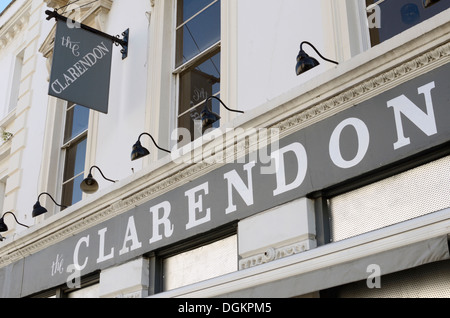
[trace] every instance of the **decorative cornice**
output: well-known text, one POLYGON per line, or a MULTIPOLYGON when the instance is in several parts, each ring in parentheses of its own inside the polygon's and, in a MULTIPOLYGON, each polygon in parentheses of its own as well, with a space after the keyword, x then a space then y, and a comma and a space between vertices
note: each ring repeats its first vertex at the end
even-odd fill
POLYGON ((30 17, 31 0, 25 5, 18 10, 17 13, 12 16, 0 29, 0 51, 7 46, 26 26, 30 17))
MULTIPOLYGON (((0 251, 0 267, 4 267, 29 255, 35 253, 56 243, 79 233, 97 224, 101 223, 134 207, 144 203, 173 189, 188 181, 205 174, 209 171, 217 168, 221 164, 200 162, 186 166, 180 171, 175 164, 168 169, 175 169, 175 173, 167 175, 158 170, 151 173, 161 172, 160 175, 148 180, 144 176, 140 189, 132 190, 131 185, 122 191, 127 193, 125 197, 100 206, 94 202, 80 209, 84 211, 83 217, 78 220, 67 219, 65 224, 61 223, 59 228, 44 228, 39 231, 35 238, 25 237, 14 241, 0 251)), ((299 112, 294 115, 271 126, 278 128, 286 135, 331 115, 392 87, 424 72, 449 62, 450 42, 440 46, 402 63, 389 70, 363 81, 356 85, 336 95, 299 112)), ((266 254, 257 256, 246 261, 255 264, 266 262, 272 259, 273 255, 272 250, 266 254)), ((302 251, 302 245, 288 247, 281 250, 276 250, 276 255, 288 255, 302 251)), ((246 142, 245 147, 247 153, 254 146, 246 142)), ((73 215, 81 216, 81 212, 76 211, 73 215)), ((299 108, 303 105, 297 105, 293 108, 299 108)), ((235 149, 235 155, 241 150, 235 149)), ((168 168, 162 166, 161 171, 168 168)))

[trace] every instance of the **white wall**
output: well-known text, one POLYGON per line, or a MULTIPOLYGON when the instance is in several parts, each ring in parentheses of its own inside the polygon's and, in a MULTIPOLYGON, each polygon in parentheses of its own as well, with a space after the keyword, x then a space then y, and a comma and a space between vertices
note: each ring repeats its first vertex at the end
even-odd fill
MULTIPOLYGON (((330 67, 325 62, 313 71, 297 76, 295 71, 296 59, 302 41, 309 41, 326 57, 332 59, 324 50, 325 45, 324 32, 325 23, 323 20, 322 1, 296 0, 238 0, 238 7, 238 108, 245 111, 256 107, 291 89, 309 80, 330 67)), ((309 54, 320 59, 310 47, 305 45, 304 50, 309 54)))
MULTIPOLYGON (((46 60, 37 50, 51 27, 45 19, 45 7, 42 1, 33 1, 17 0, 0 18, 0 25, 7 28, 7 41, 3 42, 5 46, 0 49, 0 121, 5 119, 10 103, 11 92, 15 61, 18 54, 24 51, 19 97, 15 113, 8 122, 7 130, 13 134, 10 144, 10 157, 4 160, 8 160, 8 178, 6 186, 6 198, 2 213, 11 210, 15 212, 19 222, 32 225, 31 213, 32 207, 36 200, 38 193, 38 183, 44 133, 44 125, 46 117, 47 93, 48 89, 46 60), (12 27, 9 21, 15 21, 12 27), (22 19, 17 20, 17 13, 22 19), (22 14, 24 10, 29 13, 22 14)), ((23 231, 24 227, 16 226, 18 232, 23 231)))
MULTIPOLYGON (((32 209, 37 197, 42 190, 39 187, 39 178, 43 177, 40 173, 45 125, 47 115, 48 93, 48 73, 46 65, 46 59, 40 52, 35 51, 35 55, 31 58, 34 60, 23 61, 26 63, 32 63, 34 66, 34 70, 31 75, 30 91, 29 93, 31 98, 25 126, 26 139, 25 142, 26 146, 23 150, 21 168, 22 166, 22 180, 16 203, 17 210, 21 219, 25 224, 32 225, 34 221, 31 216, 32 209)), ((37 50, 36 45, 40 46, 49 32, 53 24, 45 19, 47 17, 45 13, 46 7, 44 4, 35 14, 39 14, 39 21, 37 26, 29 25, 33 22, 33 18, 25 30, 28 41, 32 41, 29 37, 36 32, 29 29, 39 27, 39 38, 30 46, 33 50, 37 50)), ((21 103, 27 104, 27 100, 21 103)), ((27 54, 24 58, 27 59, 27 54)))
MULTIPOLYGON (((100 113, 96 158, 95 165, 99 166, 107 178, 118 180, 123 179, 132 174, 132 167, 136 171, 142 167, 142 161, 132 162, 130 158, 132 147, 145 128, 146 114, 147 74, 148 34, 149 22, 146 12, 151 10, 150 1, 135 1, 132 6, 128 1, 114 1, 108 18, 105 32, 111 35, 119 35, 122 39, 122 32, 129 28, 130 32, 129 42, 128 57, 122 61, 121 46, 113 46, 113 52, 110 89, 109 109, 108 114, 100 113)), ((99 177, 98 180, 100 187, 112 184, 99 177)), ((143 144, 150 141, 142 139, 143 144)))

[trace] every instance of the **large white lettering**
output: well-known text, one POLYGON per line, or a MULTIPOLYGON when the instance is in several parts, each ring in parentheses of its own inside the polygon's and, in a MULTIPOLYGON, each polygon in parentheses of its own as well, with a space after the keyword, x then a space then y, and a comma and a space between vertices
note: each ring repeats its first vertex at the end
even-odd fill
MULTIPOLYGON (((301 143, 296 142, 291 144, 276 151, 272 152, 272 157, 275 161, 276 171, 277 188, 273 192, 274 196, 281 194, 294 189, 300 186, 303 182, 306 175, 308 163, 306 151, 304 147, 301 143), (289 184, 286 184, 285 157, 285 153, 292 152, 295 156, 297 160, 297 166, 298 166, 296 178, 289 184)), ((294 173, 292 170, 289 174, 294 173)))
POLYGON ((196 219, 197 209, 199 213, 203 212, 203 195, 201 194, 198 195, 198 200, 195 195, 199 192, 203 192, 207 196, 209 192, 208 188, 209 184, 207 181, 206 183, 185 192, 185 194, 188 198, 188 204, 189 220, 186 226, 186 230, 187 230, 211 220, 211 209, 207 207, 206 211, 205 216, 199 219, 196 219))
POLYGON ((355 118, 350 118, 343 121, 336 127, 331 136, 329 146, 329 152, 331 159, 335 165, 341 168, 346 169, 353 167, 360 163, 366 155, 369 146, 370 138, 369 131, 367 127, 363 121, 359 119, 355 118), (348 161, 343 158, 341 153, 340 144, 340 137, 343 129, 348 126, 353 126, 357 132, 358 140, 358 150, 356 155, 353 159, 348 161))
POLYGON ((164 238, 159 232, 159 226, 163 224, 164 230, 164 235, 169 238, 173 233, 174 229, 173 225, 169 219, 169 217, 171 210, 171 205, 169 201, 165 201, 157 205, 150 208, 150 212, 153 216, 152 220, 153 226, 153 236, 149 239, 150 244, 151 244, 160 240, 164 238), (163 214, 162 218, 159 218, 159 211, 162 210, 163 214))
POLYGON ((99 247, 99 256, 97 259, 97 263, 103 262, 112 258, 113 258, 114 254, 114 248, 111 248, 110 253, 107 255, 105 255, 105 250, 104 252, 105 246, 105 233, 107 232, 107 228, 104 228, 98 231, 98 232, 100 240, 99 247))
POLYGON ((72 66, 67 69, 61 76, 65 79, 61 82, 58 78, 52 82, 50 86, 53 92, 57 94, 61 94, 65 90, 97 63, 97 62, 110 53, 103 41, 101 44, 97 45, 92 51, 88 53, 79 60, 72 66))
POLYGON ((437 130, 434 112, 431 94, 431 90, 436 87, 434 81, 418 88, 418 93, 424 95, 426 104, 427 113, 424 112, 409 99, 404 94, 387 102, 387 106, 394 109, 396 128, 397 129, 398 141, 394 145, 395 150, 410 144, 410 138, 405 137, 404 134, 402 122, 402 114, 405 116, 419 128, 428 136, 431 136, 437 133, 437 130))
POLYGON ((233 188, 235 188, 241 197, 245 202, 247 206, 253 205, 253 191, 252 168, 257 164, 253 161, 243 166, 243 168, 247 173, 247 180, 248 186, 246 186, 244 182, 240 177, 238 173, 234 170, 224 174, 224 178, 228 181, 228 206, 225 212, 227 214, 234 212, 238 209, 233 202, 233 188))
MULTIPOLYGON (((352 175, 352 171, 334 171, 328 175, 323 164, 330 156, 332 168, 350 169, 364 162, 368 170, 375 169, 392 160, 399 160, 399 155, 391 148, 392 140, 385 138, 385 134, 371 136, 368 127, 384 128, 383 126, 367 125, 371 120, 372 111, 381 111, 382 120, 392 124, 386 132, 391 132, 396 139, 394 129, 397 128, 398 142, 394 144, 395 150, 410 143, 403 130, 402 120, 408 119, 424 133, 430 136, 437 133, 437 128, 447 117, 438 116, 446 111, 445 104, 436 104, 434 110, 431 94, 436 82, 431 82, 418 88, 418 93, 425 96, 426 112, 403 95, 388 101, 387 104, 393 111, 385 107, 373 109, 366 114, 358 112, 362 119, 350 116, 341 118, 336 127, 319 125, 320 130, 302 131, 287 137, 292 142, 279 149, 268 151, 275 175, 263 173, 259 168, 262 164, 257 157, 245 156, 248 163, 211 167, 215 171, 202 173, 202 184, 193 186, 186 183, 151 200, 168 200, 155 205, 153 201, 140 205, 127 212, 128 224, 119 227, 122 231, 119 236, 115 235, 114 226, 109 229, 113 231, 106 240, 107 227, 91 234, 95 242, 90 241, 90 236, 85 234, 76 243, 73 256, 74 267, 78 271, 84 270, 95 257, 91 253, 98 253, 97 263, 113 259, 118 250, 120 256, 141 249, 143 254, 153 250, 152 244, 158 242, 157 248, 174 243, 175 239, 188 239, 189 233, 184 231, 197 227, 208 230, 234 220, 233 214, 243 206, 251 207, 252 211, 242 211, 242 217, 247 217, 273 207, 274 203, 279 204, 319 191, 352 175), (311 155, 298 140, 323 134, 316 139, 311 139, 311 155), (374 147, 373 152, 381 150, 383 157, 370 158, 368 150, 370 146, 374 147), (135 223, 142 222, 147 225, 145 233, 139 233, 135 223), (312 165, 308 181, 305 182, 309 164, 312 165), (395 113, 395 122, 386 120, 395 113), (255 205, 255 198, 263 197, 262 201, 255 205), (382 142, 386 143, 384 147, 374 148, 382 142), (96 246, 98 242, 99 248, 94 251, 90 245, 96 246), (343 140, 351 134, 352 141, 343 140), (325 176, 314 179, 321 172, 325 176), (255 182, 266 182, 263 187, 255 182), (215 218, 212 212, 221 213, 215 218), (174 234, 175 229, 184 233, 174 234), (143 235, 140 242, 138 234, 143 235), (320 156, 323 160, 315 161, 320 156), (282 197, 275 197, 285 193, 282 197)), ((242 134, 237 141, 238 147, 233 143, 234 154, 245 150, 255 152, 261 150, 249 147, 242 141, 249 137, 242 134)), ((63 255, 55 254, 56 260, 52 259, 51 275, 61 273, 63 266, 63 255)), ((423 140, 417 142, 417 151, 421 151, 426 145, 423 140)), ((194 149, 190 148, 182 156, 190 156, 194 149)), ((123 216, 117 218, 114 222, 123 222, 123 216)), ((258 139, 260 147, 262 140, 271 139, 267 137, 258 139)), ((390 97, 383 100, 381 106, 394 95, 389 94, 390 97)), ((212 151, 207 154, 212 157, 216 152, 212 151)), ((444 125, 441 133, 447 132, 444 125)), ((369 279, 376 278, 377 272, 369 279)), ((443 142, 449 142, 447 137, 443 142)), ((100 54, 101 49, 95 53, 100 54)), ((195 158, 190 157, 194 163, 195 158)), ((218 142, 222 145, 226 142, 218 142)))
POLYGON ((89 247, 89 235, 88 235, 85 237, 80 238, 75 247, 74 252, 73 261, 74 259, 74 265, 76 270, 81 271, 87 266, 88 258, 87 256, 85 259, 83 265, 79 265, 79 250, 81 246, 82 243, 86 244, 86 247, 89 247))
POLYGON ((131 251, 135 250, 142 247, 142 246, 141 242, 139 242, 136 229, 135 221, 133 216, 129 216, 128 222, 125 236, 122 249, 119 251, 119 255, 122 255, 129 252, 131 248, 131 251), (132 242, 131 247, 128 247, 127 248, 127 244, 128 240, 132 242))

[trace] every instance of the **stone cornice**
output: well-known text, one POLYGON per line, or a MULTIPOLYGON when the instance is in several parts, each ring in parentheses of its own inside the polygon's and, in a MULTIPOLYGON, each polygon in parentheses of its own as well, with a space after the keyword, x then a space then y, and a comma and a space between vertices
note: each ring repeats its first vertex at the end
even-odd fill
MULTIPOLYGON (((202 162, 191 164, 177 164, 168 161, 151 171, 147 170, 137 180, 132 180, 95 200, 71 207, 65 216, 57 216, 56 220, 51 220, 28 233, 15 239, 4 241, 0 251, 0 267, 4 267, 25 257, 81 232, 93 226, 131 209, 167 192, 220 166, 220 164, 212 162, 208 163, 202 162)), ((450 43, 443 41, 445 43, 426 50, 410 59, 401 61, 384 71, 371 75, 372 69, 368 70, 357 78, 356 84, 337 93, 332 96, 326 96, 306 108, 295 100, 287 102, 294 115, 282 111, 285 105, 281 104, 277 106, 279 117, 284 115, 284 119, 274 122, 271 114, 267 115, 265 127, 278 127, 284 136, 309 125, 382 92, 411 78, 450 62, 450 43)), ((341 90, 339 83, 329 82, 330 90, 341 90)), ((247 143, 244 149, 235 149, 236 153, 248 152, 251 146, 247 143)), ((343 81, 348 77, 355 81, 350 71, 341 75, 343 81)), ((250 119, 245 125, 251 125, 250 119)), ((373 69, 377 66, 370 64, 373 69)), ((337 72, 337 69, 329 72, 337 72)), ((232 141, 226 140, 227 144, 232 141)))
POLYGON ((13 15, 0 29, 0 50, 7 46, 16 36, 20 32, 25 28, 28 22, 31 12, 30 13, 31 5, 31 1, 28 1, 25 5, 20 8, 19 9, 16 14, 13 15))

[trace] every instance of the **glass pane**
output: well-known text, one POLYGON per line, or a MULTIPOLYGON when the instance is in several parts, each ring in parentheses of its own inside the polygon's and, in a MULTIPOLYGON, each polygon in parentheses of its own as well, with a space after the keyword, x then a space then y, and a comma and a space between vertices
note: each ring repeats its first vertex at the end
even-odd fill
MULTIPOLYGON (((379 4, 378 8, 381 15, 379 23, 379 27, 372 27, 370 30, 372 45, 375 45, 387 40, 415 25, 426 20, 443 11, 450 8, 450 1, 448 0, 433 1, 427 0, 388 0, 379 4), (423 2, 433 3, 425 8, 423 2)), ((371 12, 368 12, 369 20, 373 20, 375 10, 371 12)), ((366 3, 369 6, 375 2, 372 0, 367 0, 366 3)))
MULTIPOLYGON (((199 117, 204 105, 202 102, 212 95, 216 96, 220 91, 220 52, 216 52, 213 56, 208 57, 198 64, 189 69, 180 75, 180 89, 179 112, 179 120, 178 127, 187 128, 191 133, 191 138, 188 142, 193 141, 195 136, 199 137, 203 133, 199 117), (195 105, 199 105, 192 109, 195 105)), ((220 101, 213 99, 209 105, 213 111, 220 115, 220 101)), ((221 122, 216 122, 213 127, 219 127, 221 122)))
MULTIPOLYGON (((74 179, 64 184, 62 190, 62 200, 61 205, 66 206, 70 206, 82 200, 82 192, 80 188, 80 184, 84 179, 84 174, 82 174, 80 175, 74 179)), ((60 209, 63 210, 63 208, 60 209)))
POLYGON ((64 143, 66 143, 73 138, 77 136, 84 131, 88 129, 89 115, 89 109, 85 107, 79 105, 75 105, 75 106, 71 108, 67 111, 66 118, 66 126, 64 139, 64 143))
POLYGON ((66 156, 64 174, 64 182, 71 178, 83 172, 85 164, 86 150, 87 139, 86 137, 80 141, 67 149, 66 152, 66 156))
POLYGON ((219 1, 204 11, 187 23, 177 31, 176 38, 177 36, 177 52, 176 65, 177 67, 187 61, 188 61, 220 40, 220 1, 219 1))
POLYGON ((179 0, 178 3, 178 19, 177 26, 178 26, 190 18, 203 9, 208 5, 215 1, 216 0, 179 0))

